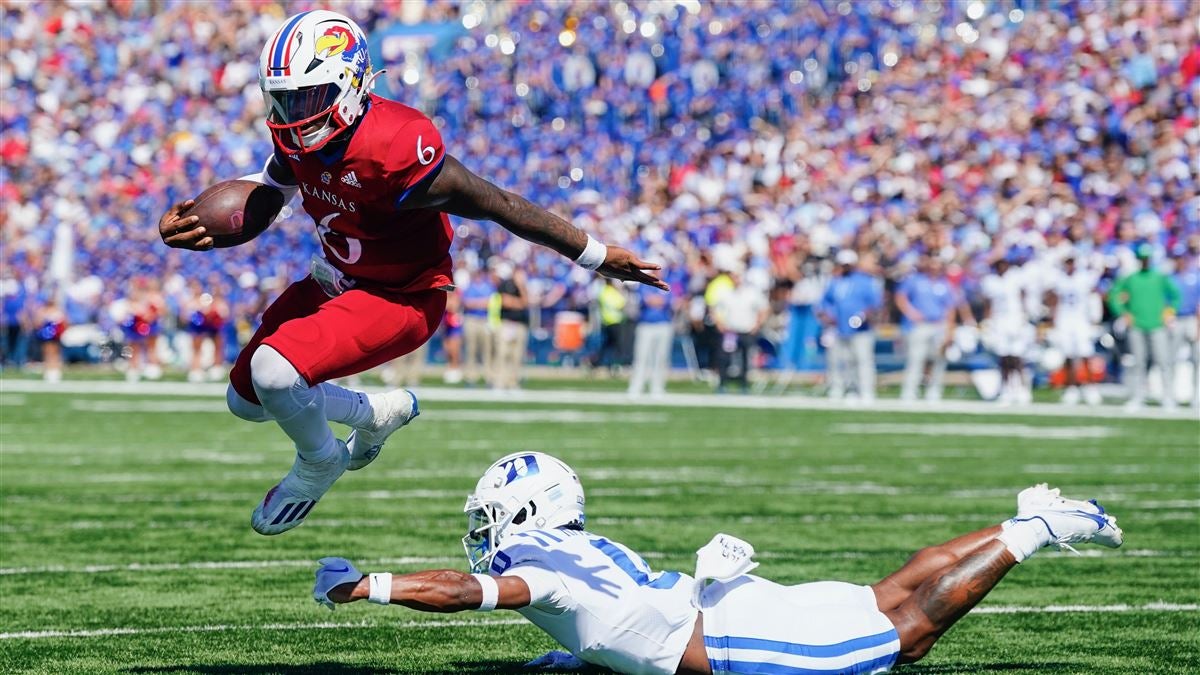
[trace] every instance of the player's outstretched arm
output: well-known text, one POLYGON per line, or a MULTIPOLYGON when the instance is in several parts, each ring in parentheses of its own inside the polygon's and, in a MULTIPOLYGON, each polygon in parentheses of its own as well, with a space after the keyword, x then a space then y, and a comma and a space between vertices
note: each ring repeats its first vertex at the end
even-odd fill
POLYGON ((492 220, 524 239, 545 246, 610 278, 639 282, 669 291, 668 285, 654 274, 661 266, 638 259, 631 251, 615 246, 607 247, 591 268, 580 258, 586 253, 595 253, 596 249, 589 246, 589 235, 577 227, 520 196, 502 189, 472 173, 455 158, 447 153, 440 171, 428 183, 423 193, 408 195, 402 208, 434 208, 462 217, 477 220, 492 220))
POLYGON ((453 570, 430 570, 401 575, 383 574, 363 575, 346 560, 339 558, 324 558, 316 574, 314 598, 332 609, 334 603, 341 604, 362 600, 370 600, 379 604, 398 604, 424 612, 452 613, 468 610, 515 609, 529 605, 531 597, 528 586, 524 580, 516 576, 498 577, 468 574, 453 570))

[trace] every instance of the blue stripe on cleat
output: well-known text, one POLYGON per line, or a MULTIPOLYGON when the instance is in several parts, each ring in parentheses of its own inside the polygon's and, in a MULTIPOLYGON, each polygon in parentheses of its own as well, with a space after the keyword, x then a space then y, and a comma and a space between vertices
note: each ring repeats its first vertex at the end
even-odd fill
POLYGON ((289 504, 281 511, 271 523, 271 525, 276 525, 280 524, 296 504, 289 504))
POLYGON ((308 501, 306 506, 303 510, 301 513, 299 508, 297 512, 293 514, 293 520, 303 520, 317 503, 316 500, 308 501))

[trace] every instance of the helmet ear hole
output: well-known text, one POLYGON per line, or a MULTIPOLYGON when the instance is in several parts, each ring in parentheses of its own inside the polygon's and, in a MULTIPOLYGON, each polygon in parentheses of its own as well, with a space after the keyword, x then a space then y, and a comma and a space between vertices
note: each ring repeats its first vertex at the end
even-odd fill
POLYGON ((511 522, 512 524, 519 525, 523 523, 526 519, 528 514, 528 510, 526 508, 522 508, 514 517, 511 522))

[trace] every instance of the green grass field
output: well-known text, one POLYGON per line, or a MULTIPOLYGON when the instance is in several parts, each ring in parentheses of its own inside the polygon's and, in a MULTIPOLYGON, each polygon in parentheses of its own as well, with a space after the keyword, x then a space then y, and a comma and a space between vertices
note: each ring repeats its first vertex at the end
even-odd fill
POLYGON ((1083 558, 1047 550, 1015 570, 983 604, 949 633, 925 661, 902 672, 1200 673, 1200 425, 1195 422, 1103 419, 726 409, 448 403, 425 399, 421 418, 400 433, 371 468, 344 477, 301 528, 275 538, 259 537, 247 524, 252 507, 290 465, 291 450, 277 427, 236 421, 215 397, 2 393, 0 402, 0 673, 69 673, 519 673, 521 664, 555 645, 515 614, 436 616, 360 603, 330 613, 310 600, 313 560, 326 555, 344 555, 370 570, 408 571, 428 567, 463 567, 461 506, 476 477, 494 458, 516 449, 539 449, 559 455, 579 470, 589 497, 590 528, 641 551, 656 568, 692 570, 695 550, 719 530, 746 538, 760 551, 760 574, 787 583, 832 578, 869 584, 899 566, 914 549, 1011 516, 1016 490, 1045 479, 1073 496, 1098 497, 1119 517, 1128 538, 1119 552, 1085 547, 1083 558))

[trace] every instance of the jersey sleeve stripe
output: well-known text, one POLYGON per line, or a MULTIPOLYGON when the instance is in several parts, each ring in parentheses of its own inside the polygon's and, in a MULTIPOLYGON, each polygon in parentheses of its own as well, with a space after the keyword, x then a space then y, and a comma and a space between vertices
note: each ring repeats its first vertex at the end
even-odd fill
POLYGON ((418 187, 426 186, 426 182, 437 175, 437 173, 444 164, 445 156, 444 151, 442 158, 436 163, 430 166, 428 170, 396 199, 395 204, 398 208, 418 187))

